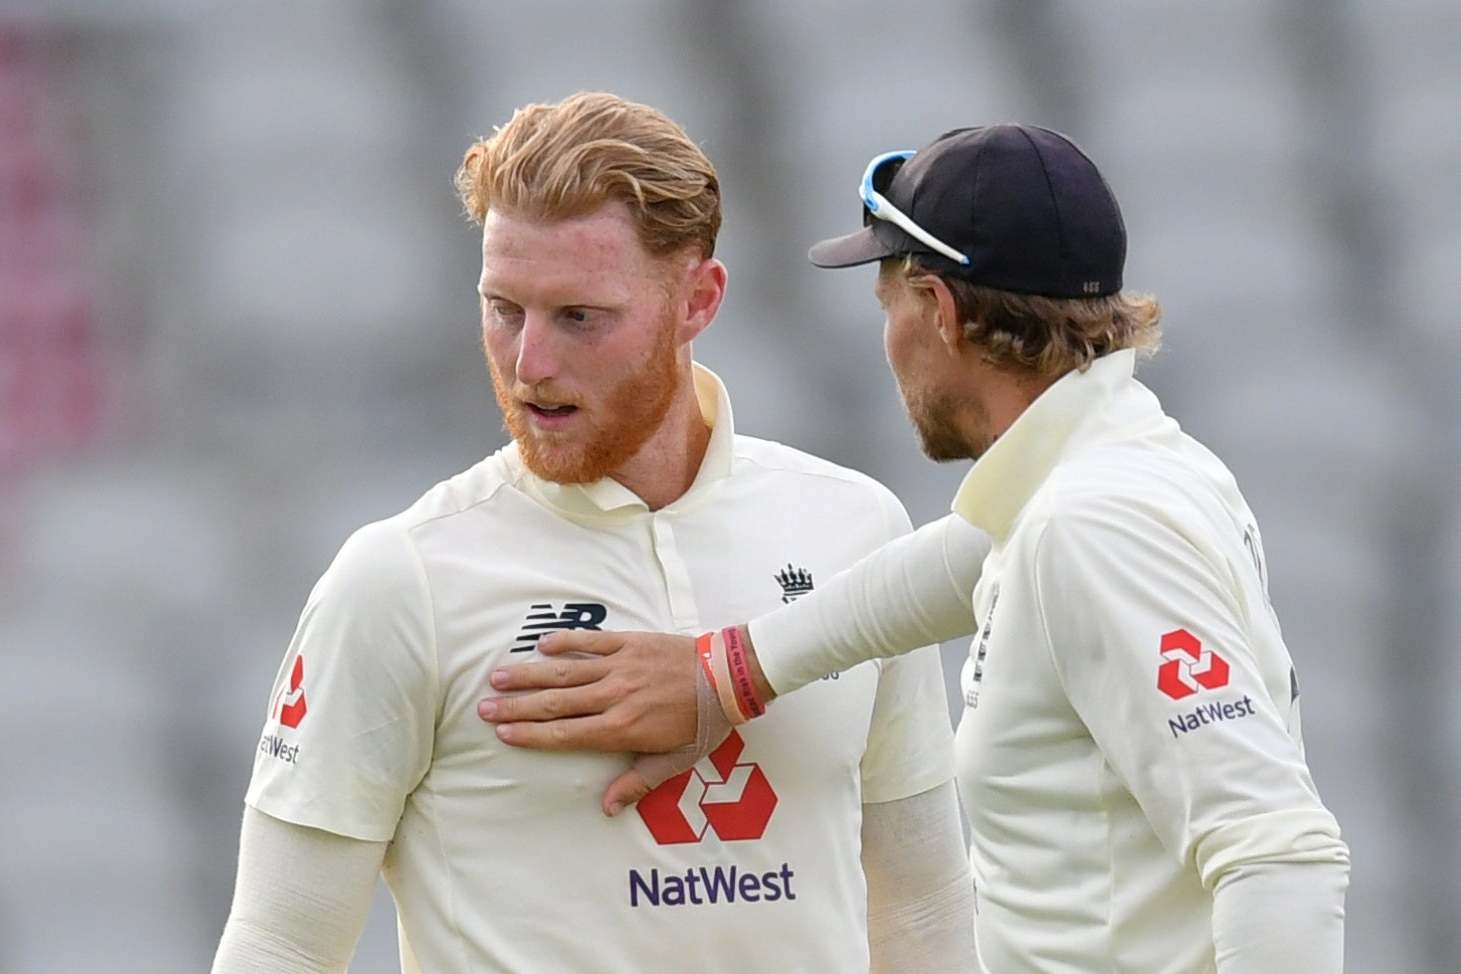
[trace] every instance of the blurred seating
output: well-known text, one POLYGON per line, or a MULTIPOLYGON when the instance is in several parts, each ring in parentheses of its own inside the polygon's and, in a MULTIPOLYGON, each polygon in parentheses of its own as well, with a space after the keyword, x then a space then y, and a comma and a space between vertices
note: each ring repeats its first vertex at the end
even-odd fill
MULTIPOLYGON (((449 185, 463 148, 521 104, 600 87, 662 106, 704 145, 721 170, 728 213, 720 247, 733 283, 720 319, 696 351, 731 384, 740 430, 785 441, 868 471, 896 489, 918 522, 941 515, 963 468, 923 462, 886 370, 871 271, 815 272, 803 259, 810 242, 856 225, 855 182, 868 158, 962 124, 1023 119, 1067 131, 1101 163, 1123 204, 1131 237, 1128 285, 1157 292, 1168 312, 1168 349, 1143 373, 1173 412, 1233 467, 1263 525, 1274 597, 1301 674, 1310 761, 1356 852, 1349 943, 1353 970, 1436 970, 1456 895, 1451 837, 1461 724, 1445 700, 1461 570, 1461 408, 1453 378, 1461 347, 1449 298, 1461 240, 1455 181, 1461 150, 1452 2, 1275 6, 1251 0, 1213 6, 1030 0, 701 4, 682 2, 484 4, 438 0, 396 10, 335 0, 285 17, 168 4, 125 26, 72 8, 0 26, 0 734, 38 744, 12 751, 0 804, 0 965, 7 970, 190 970, 206 965, 231 895, 237 816, 268 689, 307 589, 354 526, 392 512, 503 441, 475 338, 477 247, 449 185), (142 391, 130 437, 116 437, 114 383, 142 391), (148 85, 107 93, 117 82, 84 58, 104 50, 148 85), (119 294, 146 283, 143 323, 116 312, 107 279, 119 294), (145 232, 115 233, 119 213, 145 232)), ((397 970, 387 912, 378 909, 353 971, 397 970)))
POLYGON ((95 230, 80 183, 75 132, 79 120, 56 83, 65 66, 55 62, 54 52, 31 33, 0 24, 0 475, 35 456, 75 449, 88 441, 98 425, 104 361, 95 327, 97 285, 87 259, 87 240, 95 230))

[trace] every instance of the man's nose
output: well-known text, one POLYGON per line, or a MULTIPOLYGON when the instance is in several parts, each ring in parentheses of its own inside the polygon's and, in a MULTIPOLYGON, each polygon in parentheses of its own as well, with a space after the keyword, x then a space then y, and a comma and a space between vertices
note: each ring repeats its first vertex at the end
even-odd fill
POLYGON ((542 317, 530 313, 525 318, 521 332, 516 363, 516 379, 521 384, 533 386, 556 377, 557 367, 557 357, 551 323, 542 317))

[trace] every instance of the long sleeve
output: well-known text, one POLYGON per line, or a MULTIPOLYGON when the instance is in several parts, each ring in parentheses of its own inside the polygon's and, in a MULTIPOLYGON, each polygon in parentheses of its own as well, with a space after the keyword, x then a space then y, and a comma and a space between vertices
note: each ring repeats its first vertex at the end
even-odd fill
POLYGON ((334 974, 345 971, 365 924, 387 844, 356 839, 286 822, 246 807, 243 822, 235 897, 212 969, 213 974, 251 974, 265 970, 282 974, 334 974))
POLYGON ((990 546, 987 537, 957 516, 951 515, 890 541, 804 598, 749 623, 758 661, 773 689, 785 694, 830 672, 840 672, 868 659, 900 655, 919 647, 971 634, 976 626, 970 597, 990 546))
POLYGON ((1213 932, 1219 974, 1333 974, 1343 969, 1344 899, 1348 883, 1348 869, 1345 863, 1331 861, 1298 864, 1268 863, 1241 866, 1227 872, 1214 891, 1213 932))
POLYGON ((1289 662, 1272 619, 1250 617, 1235 592, 1228 567, 1169 523, 1115 500, 1101 500, 1050 520, 1037 545, 1034 572, 1049 649, 1066 694, 1112 769, 1137 802, 1165 849, 1192 869, 1214 898, 1213 934, 1224 974, 1337 972, 1342 950, 1343 898, 1349 855, 1334 818, 1321 802, 1289 720, 1289 662), (1279 914, 1290 932, 1288 941, 1271 927, 1279 914), (1294 947, 1305 935, 1316 938, 1300 952, 1294 947))
POLYGON ((952 781, 901 800, 863 805, 862 858, 868 888, 868 933, 872 974, 920 971, 960 972, 977 970, 974 935, 974 895, 952 781))

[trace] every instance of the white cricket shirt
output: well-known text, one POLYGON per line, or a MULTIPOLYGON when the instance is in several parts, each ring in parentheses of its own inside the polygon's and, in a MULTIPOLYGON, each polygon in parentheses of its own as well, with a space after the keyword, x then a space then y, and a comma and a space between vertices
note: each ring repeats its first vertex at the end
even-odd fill
MULTIPOLYGON (((1133 377, 1134 353, 1123 350, 1054 382, 972 468, 954 500, 955 514, 888 545, 809 598, 751 622, 756 654, 772 687, 786 696, 822 672, 959 632, 975 635, 962 678, 965 705, 955 745, 961 797, 972 828, 971 865, 978 886, 977 945, 986 972, 1125 972, 1197 974, 1214 970, 1213 889, 1246 865, 1318 862, 1348 865, 1348 852, 1303 763, 1296 678, 1268 598, 1259 530, 1229 471, 1164 413, 1155 397, 1133 377)), ((1308 929, 1334 934, 1331 872, 1298 903, 1308 929)), ((1315 963, 1327 964, 1335 944, 1325 943, 1315 963)))
POLYGON ((1297 680, 1267 595, 1265 566, 1257 523, 1225 466, 1164 414, 1155 396, 1133 378, 1134 352, 1122 350, 1062 378, 1037 399, 973 466, 954 500, 954 510, 994 539, 972 599, 978 627, 962 679, 966 706, 957 732, 957 773, 972 832, 971 862, 978 893, 976 925, 981 963, 989 972, 1213 971, 1212 889, 1227 871, 1249 863, 1348 860, 1336 822, 1320 801, 1303 758, 1297 680))
POLYGON ((275 686, 246 801, 276 818, 357 838, 390 842, 384 872, 398 909, 403 969, 409 972, 866 971, 866 893, 859 860, 861 803, 891 801, 931 789, 952 777, 952 745, 934 647, 821 680, 738 731, 709 758, 613 820, 599 812, 599 794, 627 764, 624 756, 533 752, 503 746, 475 711, 493 667, 534 658, 537 637, 560 628, 646 629, 696 633, 766 613, 910 528, 892 493, 867 478, 784 446, 734 434, 729 403, 717 378, 697 366, 695 387, 712 435, 699 475, 684 497, 656 512, 612 479, 575 487, 548 483, 528 474, 511 446, 429 492, 406 512, 357 531, 311 593, 275 686))

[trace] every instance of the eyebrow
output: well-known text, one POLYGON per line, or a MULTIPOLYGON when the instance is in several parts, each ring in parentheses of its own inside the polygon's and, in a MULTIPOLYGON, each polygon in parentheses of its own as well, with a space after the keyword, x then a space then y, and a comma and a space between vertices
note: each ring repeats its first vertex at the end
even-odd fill
MULTIPOLYGON (((614 304, 606 304, 581 301, 554 305, 554 311, 562 311, 572 309, 601 312, 611 314, 622 310, 621 306, 614 304)), ((476 290, 480 298, 484 301, 498 299, 514 304, 519 302, 495 292, 485 290, 479 286, 476 290)))

